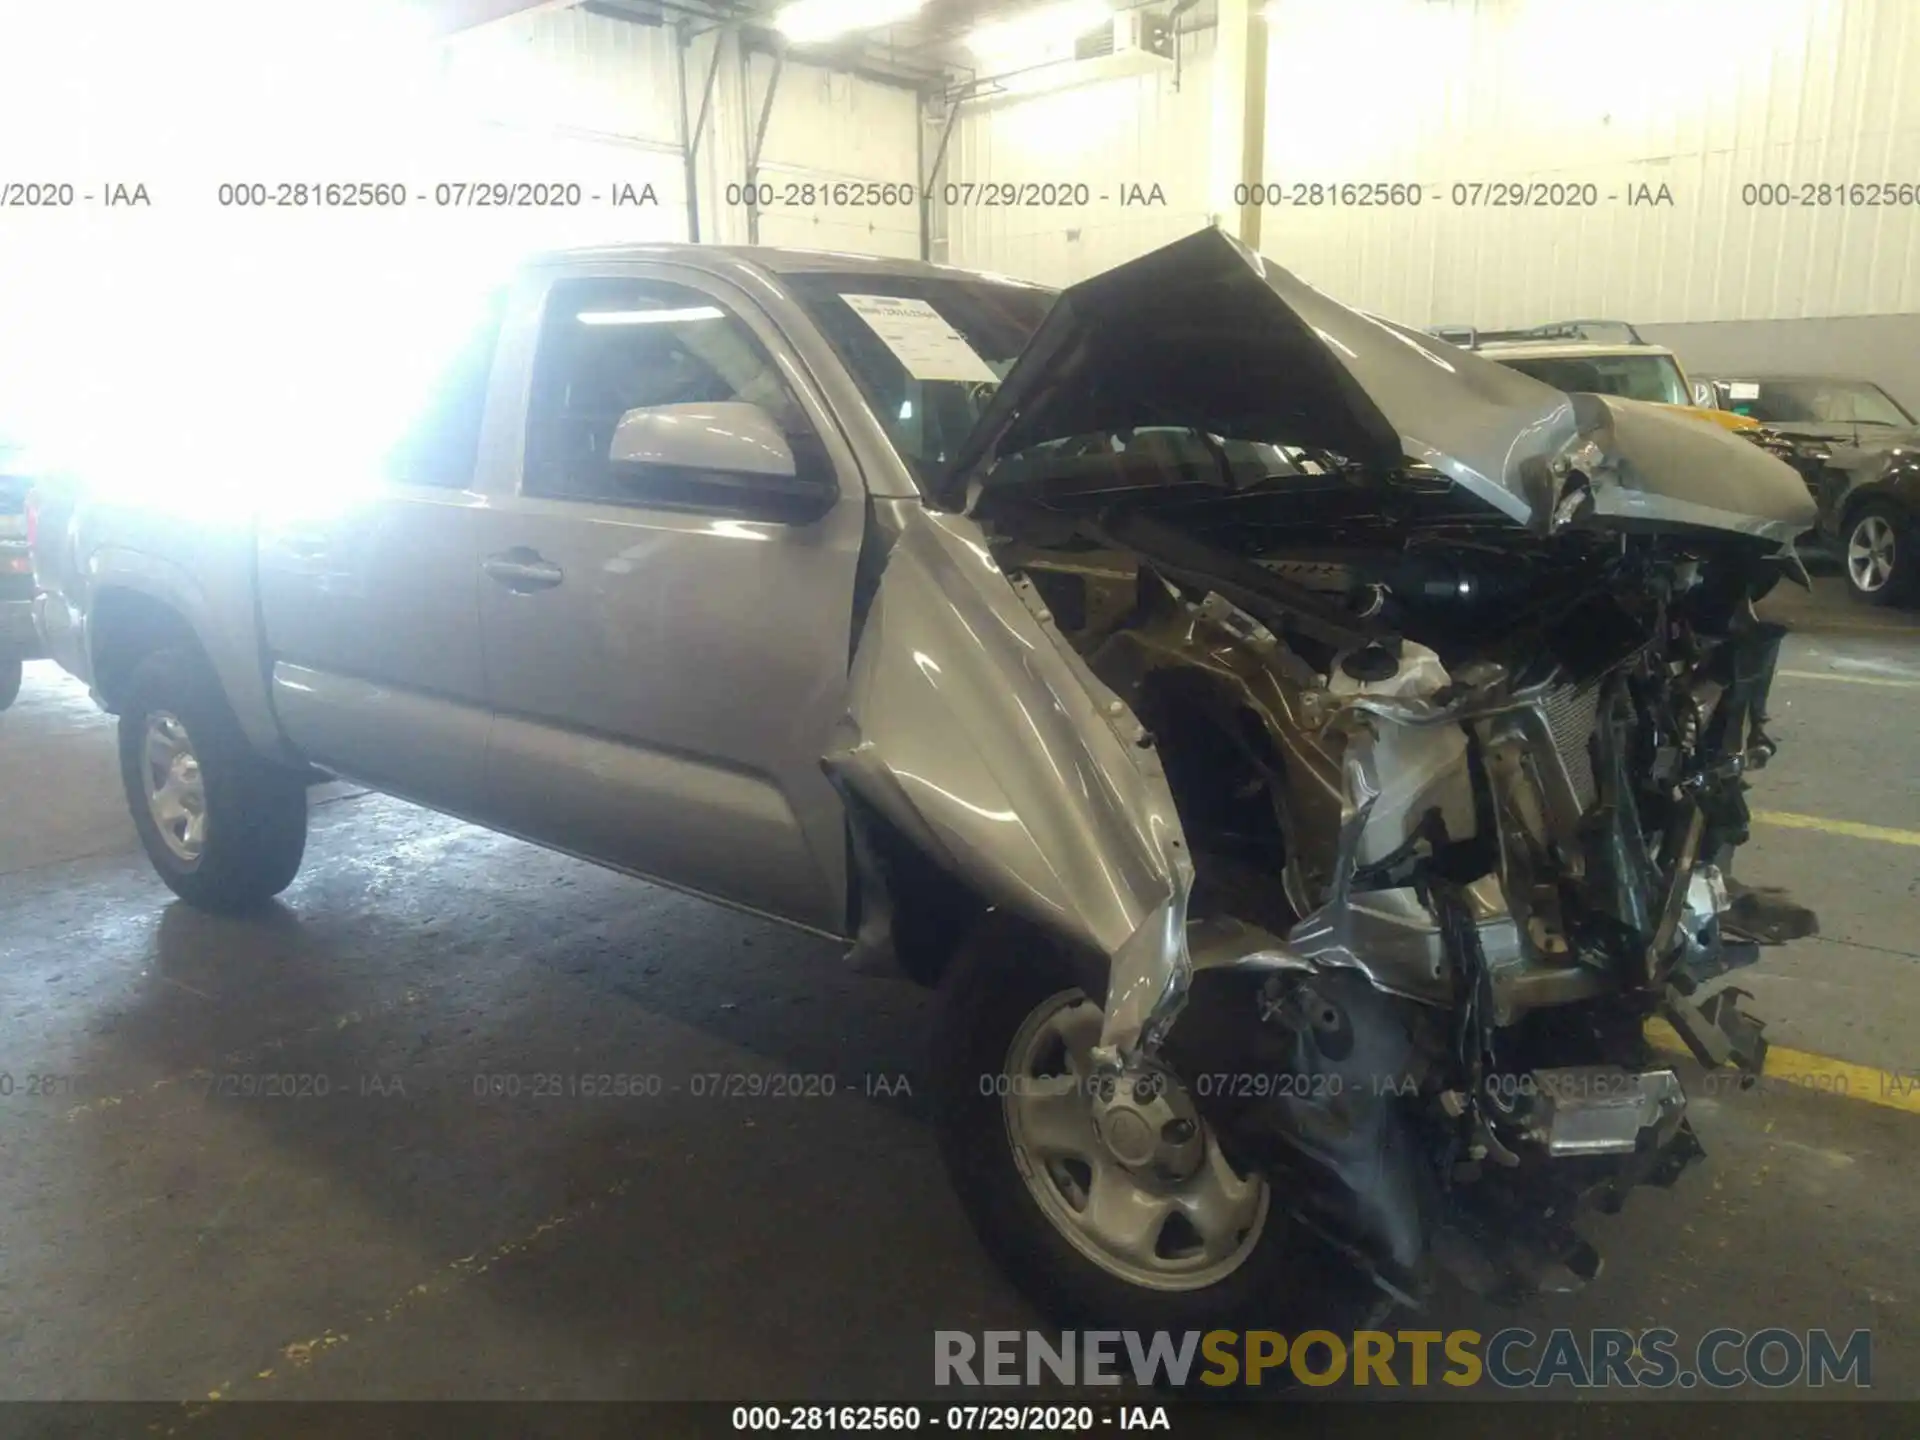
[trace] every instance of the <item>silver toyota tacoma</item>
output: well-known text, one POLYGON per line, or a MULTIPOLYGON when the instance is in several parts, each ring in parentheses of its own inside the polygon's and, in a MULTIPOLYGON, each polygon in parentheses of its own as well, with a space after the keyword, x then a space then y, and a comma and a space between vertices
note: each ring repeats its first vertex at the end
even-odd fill
POLYGON ((293 483, 284 465, 218 514, 51 485, 40 497, 35 557, 45 644, 119 718, 120 760, 135 824, 163 881, 195 906, 241 911, 282 891, 302 861, 308 785, 329 774, 822 935, 939 990, 931 1072, 945 1160, 982 1242, 1041 1306, 1062 1319, 1177 1331, 1331 1299, 1303 1267, 1334 1261, 1358 1292, 1416 1304, 1439 1274, 1507 1297, 1578 1285, 1600 1266, 1574 1220, 1678 1175, 1699 1154, 1679 1073, 1644 1036, 1662 1016, 1703 1065, 1759 1069, 1766 1042, 1721 976, 1813 917, 1730 878, 1748 827, 1744 774, 1771 758, 1765 707, 1782 631, 1753 606, 1777 580, 1805 581, 1791 544, 1814 516, 1796 473, 1749 442, 1659 406, 1556 389, 1416 331, 1341 306, 1217 231, 1204 231, 1062 292, 925 264, 767 250, 655 247, 566 253, 531 263, 500 291, 380 470, 293 483))

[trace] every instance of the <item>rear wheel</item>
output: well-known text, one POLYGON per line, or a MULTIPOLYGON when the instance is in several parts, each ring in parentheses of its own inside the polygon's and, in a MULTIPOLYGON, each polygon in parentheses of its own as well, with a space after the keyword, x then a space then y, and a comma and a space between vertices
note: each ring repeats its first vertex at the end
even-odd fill
POLYGON ((0 710, 5 710, 15 702, 21 688, 23 676, 23 661, 18 655, 0 655, 0 710))
POLYGON ((1843 550, 1845 570, 1850 589, 1857 597, 1875 604, 1896 604, 1913 598, 1920 569, 1920 555, 1916 555, 1917 540, 1912 519, 1895 504, 1882 500, 1870 500, 1857 510, 1848 525, 1843 550))
POLYGON ((951 1180, 982 1243, 1036 1306, 1067 1323, 1088 1322, 1144 1331, 1201 1329, 1252 1317, 1270 1325, 1276 1304, 1299 1301, 1304 1266, 1321 1260, 1276 1202, 1265 1178, 1235 1165, 1195 1109, 1178 1077, 1160 1073, 1121 1096, 1094 1071, 1090 1053, 1101 1032, 1102 1010, 1083 990, 1062 953, 1025 927, 991 915, 956 954, 943 978, 933 1049, 940 1141, 951 1180))
POLYGON ((134 823, 148 855, 165 884, 200 909, 232 913, 256 907, 284 889, 297 873, 304 851, 307 817, 305 776, 259 757, 244 736, 212 672, 196 653, 167 649, 144 658, 131 675, 120 712, 118 737, 123 781, 134 823))

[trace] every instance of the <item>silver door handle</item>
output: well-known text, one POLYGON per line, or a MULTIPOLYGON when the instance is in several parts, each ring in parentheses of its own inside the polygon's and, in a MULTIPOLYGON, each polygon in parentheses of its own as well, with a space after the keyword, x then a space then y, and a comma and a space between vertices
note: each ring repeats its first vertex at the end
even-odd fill
POLYGON ((561 567, 541 557, 537 552, 523 548, 518 548, 487 557, 481 567, 489 577, 517 593, 523 593, 552 588, 561 584, 565 575, 561 567))

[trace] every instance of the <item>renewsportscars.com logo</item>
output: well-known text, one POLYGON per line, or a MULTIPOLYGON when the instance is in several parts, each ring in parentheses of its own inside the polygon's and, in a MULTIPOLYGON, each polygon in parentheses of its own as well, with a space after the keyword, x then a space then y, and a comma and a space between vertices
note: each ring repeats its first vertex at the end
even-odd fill
POLYGON ((1254 1386, 1287 1378, 1306 1386, 1420 1387, 1438 1384, 1461 1389, 1488 1384, 1504 1389, 1713 1388, 1849 1385, 1863 1390, 1872 1384, 1872 1334, 1858 1329, 1837 1340, 1828 1330, 1713 1328, 1688 1347, 1673 1329, 1552 1329, 1544 1335, 1516 1326, 1485 1335, 1475 1330, 1305 1331, 1291 1337, 1278 1331, 1138 1332, 935 1331, 934 1376, 937 1386, 1140 1385, 1254 1386))

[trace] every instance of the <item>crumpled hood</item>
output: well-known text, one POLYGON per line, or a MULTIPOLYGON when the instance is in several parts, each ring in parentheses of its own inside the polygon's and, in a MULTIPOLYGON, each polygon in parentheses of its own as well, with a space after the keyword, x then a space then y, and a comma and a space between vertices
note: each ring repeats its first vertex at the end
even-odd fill
MULTIPOLYGON (((1468 351, 1339 304, 1216 229, 1208 228, 1065 290, 1008 374, 939 485, 941 499, 959 504, 971 484, 994 486, 993 461, 1051 440, 1159 426, 1191 428, 1223 439, 1324 449, 1380 473, 1423 462, 1511 519, 1544 531, 1561 522, 1559 501, 1579 457, 1597 494, 1616 482, 1632 491, 1622 509, 1635 521, 1661 518, 1660 496, 1669 485, 1685 493, 1670 521, 1790 539, 1813 523, 1804 485, 1792 470, 1746 439, 1665 408, 1566 393, 1468 351)), ((1584 512, 1591 520, 1614 512, 1603 502, 1584 512)))

